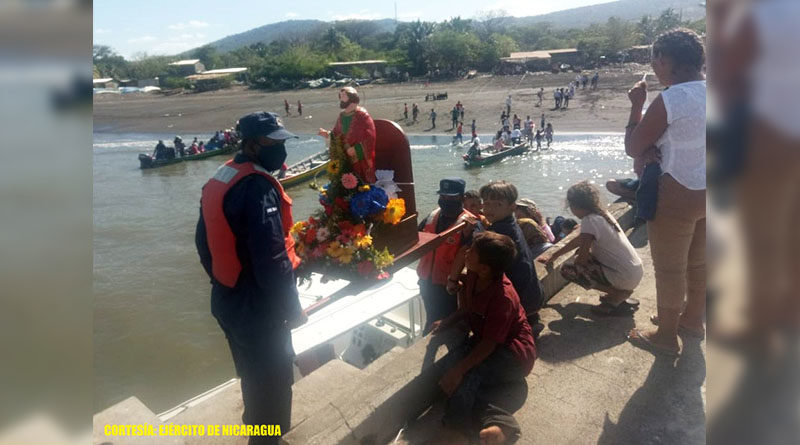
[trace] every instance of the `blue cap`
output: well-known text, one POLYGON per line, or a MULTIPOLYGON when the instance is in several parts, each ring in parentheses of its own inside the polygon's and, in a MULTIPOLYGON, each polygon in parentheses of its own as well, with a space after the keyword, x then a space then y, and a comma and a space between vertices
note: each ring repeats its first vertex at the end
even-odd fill
POLYGON ((243 139, 254 139, 263 136, 276 140, 285 140, 291 138, 297 138, 298 136, 286 130, 277 114, 269 112, 259 111, 239 118, 239 130, 243 139))
POLYGON ((439 189, 437 192, 438 194, 446 196, 456 196, 463 195, 465 191, 466 184, 464 180, 459 178, 445 178, 440 181, 439 189))

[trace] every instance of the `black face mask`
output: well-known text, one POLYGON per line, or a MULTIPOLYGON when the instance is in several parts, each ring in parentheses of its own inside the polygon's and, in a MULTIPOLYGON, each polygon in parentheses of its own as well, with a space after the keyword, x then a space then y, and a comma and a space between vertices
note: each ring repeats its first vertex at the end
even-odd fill
POLYGON ((459 200, 449 200, 442 198, 438 199, 438 204, 443 214, 449 216, 456 216, 460 214, 463 209, 463 203, 459 200))
POLYGON ((279 144, 268 146, 259 146, 257 157, 259 164, 266 170, 271 171, 280 170, 287 156, 285 145, 283 142, 279 144))

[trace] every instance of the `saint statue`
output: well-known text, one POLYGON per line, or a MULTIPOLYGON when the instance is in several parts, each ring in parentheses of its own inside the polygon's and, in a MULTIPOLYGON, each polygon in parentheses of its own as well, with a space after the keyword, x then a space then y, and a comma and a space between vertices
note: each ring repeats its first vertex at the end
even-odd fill
POLYGON ((353 172, 364 182, 370 184, 375 183, 376 179, 375 170, 375 146, 376 136, 375 125, 367 110, 359 106, 360 99, 356 89, 351 87, 344 87, 339 92, 339 105, 342 110, 332 131, 320 128, 319 135, 325 138, 329 145, 331 134, 335 137, 342 137, 345 151, 352 165, 353 172))

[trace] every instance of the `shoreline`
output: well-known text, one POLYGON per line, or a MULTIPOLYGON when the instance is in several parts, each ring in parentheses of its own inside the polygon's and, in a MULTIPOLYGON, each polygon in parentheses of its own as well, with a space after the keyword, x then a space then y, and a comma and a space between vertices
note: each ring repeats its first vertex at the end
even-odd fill
MULTIPOLYGON (((505 107, 505 96, 512 95, 512 114, 517 113, 522 120, 529 114, 538 127, 542 112, 553 125, 557 134, 576 133, 622 133, 628 118, 630 107, 626 92, 640 77, 645 65, 629 64, 601 70, 598 90, 577 89, 569 109, 553 110, 553 88, 567 86, 576 73, 533 73, 505 76, 483 75, 475 78, 432 83, 427 87, 421 82, 364 85, 358 88, 364 106, 375 119, 387 119, 397 122, 409 136, 424 136, 451 137, 455 134, 451 127, 449 112, 459 100, 465 105, 464 136, 469 139, 471 119, 475 119, 479 134, 492 134, 499 126, 499 114, 505 107), (417 103, 420 109, 419 122, 406 122, 403 116, 403 103, 417 103), (427 93, 447 91, 448 100, 423 101, 427 93), (437 128, 432 131, 428 116, 431 107, 437 111, 437 128), (536 91, 542 87, 546 90, 542 107, 536 107, 536 91)), ((235 125, 235 120, 247 113, 258 110, 273 111, 281 115, 287 129, 297 134, 315 135, 319 128, 332 128, 339 111, 336 101, 336 88, 308 89, 268 92, 238 87, 224 90, 163 96, 150 93, 112 94, 95 95, 93 99, 93 133, 108 134, 138 133, 181 134, 184 138, 195 134, 206 134, 235 125), (291 105, 291 116, 285 116, 283 104, 285 98, 291 105), (297 100, 302 101, 304 116, 298 116, 296 110, 297 100)), ((651 84, 651 95, 655 94, 656 84, 651 84)))

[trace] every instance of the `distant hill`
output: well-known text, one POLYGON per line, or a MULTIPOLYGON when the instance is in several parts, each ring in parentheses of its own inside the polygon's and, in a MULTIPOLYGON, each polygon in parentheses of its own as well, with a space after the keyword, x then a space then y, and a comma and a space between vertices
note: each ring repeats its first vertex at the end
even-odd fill
POLYGON ((510 25, 515 26, 523 26, 546 22, 560 28, 582 28, 595 23, 603 23, 613 16, 628 21, 637 21, 644 15, 658 16, 664 9, 673 8, 677 13, 682 13, 684 20, 696 20, 705 16, 705 9, 699 0, 619 0, 613 2, 582 7, 536 16, 517 18, 512 18, 510 25))
MULTIPOLYGON (((570 9, 537 16, 508 18, 508 26, 527 26, 539 23, 548 22, 557 28, 582 28, 594 23, 605 23, 612 15, 624 20, 637 21, 644 15, 658 16, 665 9, 672 8, 683 15, 684 19, 696 20, 705 16, 705 7, 701 6, 700 0, 620 0, 607 3, 570 9)), ((337 23, 317 20, 291 20, 266 25, 237 34, 231 35, 209 44, 222 52, 230 51, 259 42, 267 43, 279 39, 295 39, 306 38, 325 31, 337 23)), ((392 19, 369 20, 375 33, 394 32, 397 23, 392 19)))
MULTIPOLYGON (((294 39, 307 38, 311 35, 322 33, 334 26, 336 22, 326 22, 318 20, 290 20, 266 25, 237 34, 231 35, 210 43, 214 47, 221 52, 231 51, 246 46, 261 42, 268 43, 274 40, 283 39, 293 40, 294 39)), ((386 32, 394 32, 396 22, 392 19, 370 20, 374 26, 374 30, 379 33, 386 32)))

